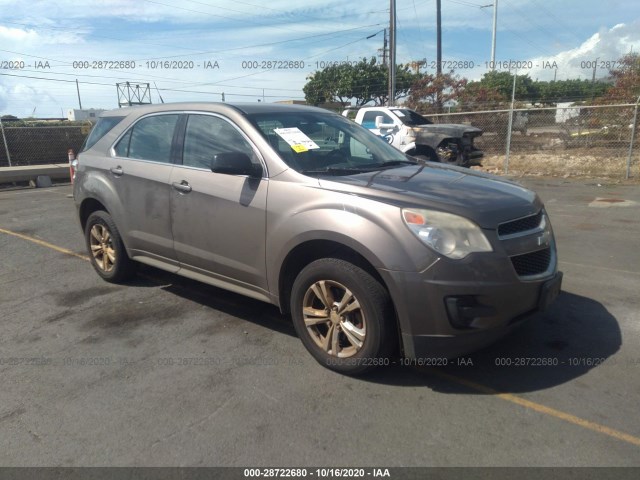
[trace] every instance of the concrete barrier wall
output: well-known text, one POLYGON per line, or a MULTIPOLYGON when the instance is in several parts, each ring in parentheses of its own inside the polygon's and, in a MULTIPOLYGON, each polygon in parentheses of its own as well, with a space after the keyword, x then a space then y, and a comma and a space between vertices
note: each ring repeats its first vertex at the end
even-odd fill
POLYGON ((68 162, 63 164, 33 165, 27 166, 5 167, 0 167, 0 184, 4 183, 23 182, 31 180, 35 180, 38 175, 48 175, 51 179, 62 180, 66 180, 70 181, 70 174, 68 162))

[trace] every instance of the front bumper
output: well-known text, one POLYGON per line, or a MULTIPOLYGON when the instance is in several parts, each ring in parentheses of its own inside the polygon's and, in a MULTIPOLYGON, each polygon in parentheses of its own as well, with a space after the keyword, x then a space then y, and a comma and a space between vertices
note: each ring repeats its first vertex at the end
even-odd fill
POLYGON ((473 148, 466 151, 464 155, 465 155, 465 161, 468 166, 481 166, 481 160, 485 154, 477 149, 473 148))
POLYGON ((521 281, 516 278, 511 282, 470 281, 460 282, 425 278, 425 273, 387 272, 396 280, 390 288, 397 310, 404 354, 408 358, 453 358, 470 353, 493 343, 509 333, 533 315, 547 308, 559 294, 562 280, 562 272, 555 272, 549 276, 535 281, 521 281))

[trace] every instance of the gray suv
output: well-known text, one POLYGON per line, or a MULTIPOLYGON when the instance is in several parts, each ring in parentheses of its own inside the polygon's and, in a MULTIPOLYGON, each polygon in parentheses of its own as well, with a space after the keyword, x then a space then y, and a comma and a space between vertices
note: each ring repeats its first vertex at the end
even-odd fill
POLYGON ((559 293, 562 275, 557 269, 556 245, 549 220, 539 196, 515 183, 462 168, 415 161, 365 129, 343 117, 318 108, 286 105, 249 104, 183 103, 128 108, 103 113, 88 138, 75 168, 74 199, 94 269, 105 281, 124 282, 140 262, 276 305, 289 314, 304 346, 325 367, 352 375, 389 362, 400 348, 405 363, 458 357, 495 341, 532 314, 547 307, 559 293))

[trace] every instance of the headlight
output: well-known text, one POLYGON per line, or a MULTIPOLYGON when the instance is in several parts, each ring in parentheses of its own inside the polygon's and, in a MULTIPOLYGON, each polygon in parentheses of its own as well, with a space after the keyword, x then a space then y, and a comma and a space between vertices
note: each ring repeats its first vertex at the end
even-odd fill
POLYGON ((404 222, 421 241, 437 252, 452 259, 461 259, 474 252, 492 252, 492 247, 478 226, 465 218, 452 214, 441 212, 418 209, 403 209, 402 214, 404 222))

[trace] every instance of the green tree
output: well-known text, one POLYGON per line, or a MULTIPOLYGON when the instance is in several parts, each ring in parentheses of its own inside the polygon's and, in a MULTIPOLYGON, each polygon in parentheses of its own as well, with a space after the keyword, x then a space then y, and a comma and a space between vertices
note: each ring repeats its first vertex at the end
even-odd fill
MULTIPOLYGON (((385 104, 388 98, 388 66, 379 64, 373 56, 370 60, 365 58, 356 63, 346 63, 328 66, 310 75, 303 89, 307 103, 314 105, 334 101, 346 102, 354 99, 356 106, 361 106, 372 102, 376 104, 385 104)), ((407 96, 415 77, 407 65, 399 65, 396 69, 396 100, 407 96)))
MULTIPOLYGON (((480 109, 487 104, 499 104, 510 101, 512 95, 514 75, 509 72, 495 71, 491 71, 484 74, 480 81, 472 81, 467 83, 464 89, 460 94, 460 98, 461 102, 475 109, 480 109)), ((532 80, 528 75, 517 75, 516 81, 515 100, 523 102, 530 102, 535 101, 539 94, 537 83, 532 80)))
POLYGON ((557 81, 537 81, 538 95, 537 102, 546 105, 550 105, 562 102, 572 102, 591 99, 602 95, 608 89, 608 84, 603 82, 594 82, 584 79, 569 79, 557 81))
POLYGON ((387 69, 382 65, 377 63, 375 58, 371 57, 370 61, 364 58, 355 65, 350 65, 351 69, 350 86, 350 97, 355 99, 355 106, 361 106, 384 96, 387 84, 387 69))
POLYGON ((352 78, 350 65, 346 64, 329 65, 321 70, 315 72, 309 76, 303 90, 307 103, 314 105, 335 101, 346 102, 351 96, 351 78, 352 78))

